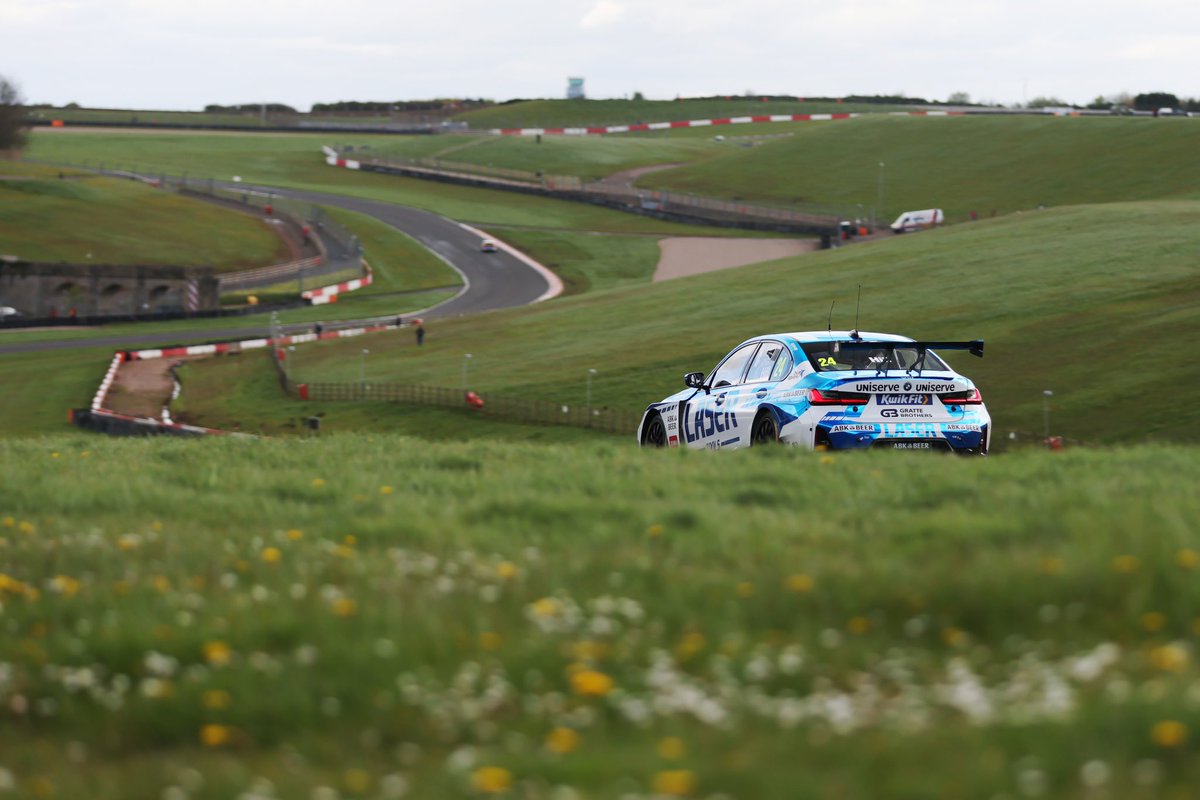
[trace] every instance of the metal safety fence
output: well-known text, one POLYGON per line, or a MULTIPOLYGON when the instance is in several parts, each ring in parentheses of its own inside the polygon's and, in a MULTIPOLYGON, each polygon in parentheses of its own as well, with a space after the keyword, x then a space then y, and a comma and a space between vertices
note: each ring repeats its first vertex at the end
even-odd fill
POLYGON ((370 171, 396 171, 414 177, 426 177, 491 186, 495 188, 536 192, 565 199, 587 199, 637 210, 679 214, 703 220, 781 225, 809 231, 835 231, 842 220, 862 220, 875 215, 872 209, 805 203, 776 206, 662 190, 649 190, 606 179, 585 181, 576 176, 555 175, 432 158, 408 158, 391 155, 384 157, 358 154, 360 168, 370 171))
POLYGON ((281 380, 289 393, 313 401, 329 402, 344 401, 385 401, 446 408, 460 408, 485 416, 521 423, 545 425, 562 425, 630 435, 634 435, 641 418, 641 413, 623 409, 563 403, 489 392, 468 393, 455 388, 407 384, 362 382, 320 383, 299 383, 291 381, 284 375, 281 380))

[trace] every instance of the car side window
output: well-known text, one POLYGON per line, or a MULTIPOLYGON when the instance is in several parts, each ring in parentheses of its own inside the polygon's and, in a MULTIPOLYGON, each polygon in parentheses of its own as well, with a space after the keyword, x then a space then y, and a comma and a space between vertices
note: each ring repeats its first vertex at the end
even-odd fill
POLYGON ((730 354, 714 371, 709 382, 710 388, 719 388, 724 386, 737 385, 742 382, 742 375, 748 362, 758 346, 757 342, 742 347, 730 354))
MULTIPOLYGON (((771 380, 779 380, 782 376, 774 377, 781 362, 786 358, 789 371, 791 361, 786 349, 779 342, 767 341, 762 344, 750 365, 745 379, 745 383, 759 383, 771 380)), ((786 370, 781 375, 787 375, 786 370)))
POLYGON ((772 382, 777 382, 784 379, 790 374, 793 364, 793 360, 791 355, 786 348, 781 348, 781 354, 776 360, 769 379, 772 382))

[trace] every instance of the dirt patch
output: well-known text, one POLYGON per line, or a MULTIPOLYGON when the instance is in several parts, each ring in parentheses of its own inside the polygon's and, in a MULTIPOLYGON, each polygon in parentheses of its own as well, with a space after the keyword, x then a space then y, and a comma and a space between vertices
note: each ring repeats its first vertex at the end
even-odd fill
POLYGON ((122 364, 110 389, 105 405, 109 410, 130 416, 160 418, 162 409, 171 399, 174 387, 174 378, 169 369, 184 361, 180 359, 150 359, 130 361, 122 364))
POLYGON ((673 237, 660 240, 660 259, 653 278, 654 282, 783 258, 819 250, 820 242, 814 239, 744 239, 701 237, 673 237))

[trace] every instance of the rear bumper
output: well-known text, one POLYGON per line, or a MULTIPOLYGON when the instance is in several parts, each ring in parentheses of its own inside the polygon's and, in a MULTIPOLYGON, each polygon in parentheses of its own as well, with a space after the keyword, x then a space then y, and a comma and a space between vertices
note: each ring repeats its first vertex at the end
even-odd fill
POLYGON ((813 446, 825 449, 848 450, 886 449, 895 450, 927 450, 979 454, 986 454, 990 443, 990 421, 980 425, 957 423, 819 423, 815 426, 813 446))

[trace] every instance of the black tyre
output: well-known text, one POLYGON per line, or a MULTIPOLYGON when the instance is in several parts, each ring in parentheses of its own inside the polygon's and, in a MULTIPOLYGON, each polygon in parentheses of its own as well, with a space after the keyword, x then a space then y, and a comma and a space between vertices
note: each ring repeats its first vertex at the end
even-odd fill
POLYGON ((751 431, 751 446, 759 446, 779 443, 779 427, 774 414, 767 410, 762 410, 755 418, 751 431))
POLYGON ((661 414, 657 412, 653 412, 648 417, 643 425, 642 436, 642 445, 648 447, 655 447, 659 448, 667 446, 667 436, 661 414))

